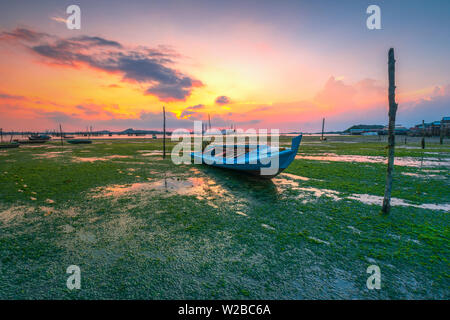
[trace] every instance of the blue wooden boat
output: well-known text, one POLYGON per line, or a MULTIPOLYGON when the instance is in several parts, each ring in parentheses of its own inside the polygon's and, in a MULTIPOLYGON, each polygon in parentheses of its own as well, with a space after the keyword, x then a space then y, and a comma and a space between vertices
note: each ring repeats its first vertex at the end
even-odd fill
POLYGON ((42 144, 48 142, 48 140, 46 139, 27 139, 29 140, 24 139, 18 140, 19 139, 14 139, 13 142, 21 144, 42 144))
POLYGON ((217 167, 235 170, 245 173, 248 173, 266 178, 272 178, 288 167, 295 158, 302 138, 302 134, 293 138, 291 144, 291 148, 283 150, 266 145, 208 145, 203 152, 195 152, 191 153, 191 157, 194 161, 194 163, 205 164, 217 167))
POLYGON ((45 140, 47 141, 51 139, 52 138, 48 135, 44 134, 34 134, 36 135, 32 135, 28 137, 30 141, 31 140, 45 140))
POLYGON ((0 149, 12 148, 16 148, 20 146, 20 144, 16 142, 13 142, 9 143, 0 143, 0 149))

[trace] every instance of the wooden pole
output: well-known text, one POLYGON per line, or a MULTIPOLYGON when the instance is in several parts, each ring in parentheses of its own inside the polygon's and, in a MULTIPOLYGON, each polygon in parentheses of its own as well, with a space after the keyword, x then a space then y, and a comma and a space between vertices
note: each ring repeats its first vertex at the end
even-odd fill
POLYGON ((422 122, 422 138, 421 145, 422 149, 425 149, 425 124, 423 119, 422 122))
POLYGON ((444 118, 442 118, 440 125, 440 142, 441 146, 443 144, 444 134, 444 118))
POLYGON ((1 143, 3 143, 3 130, 4 129, 0 128, 0 138, 1 136, 0 140, 1 138, 1 143))
POLYGON ((390 205, 392 186, 392 175, 394 167, 395 134, 395 123, 396 113, 398 105, 395 101, 395 66, 394 49, 390 48, 388 55, 388 69, 389 87, 388 91, 389 107, 389 115, 388 138, 388 160, 386 180, 385 191, 382 208, 382 213, 387 215, 390 211, 390 205))
POLYGON ((165 160, 166 152, 165 144, 166 134, 166 123, 165 110, 165 106, 163 106, 163 157, 165 160))
POLYGON ((63 146, 63 136, 61 124, 59 124, 60 131, 61 141, 61 146, 63 146))
POLYGON ((324 138, 324 130, 325 118, 323 118, 322 126, 322 130, 321 139, 323 142, 324 138))
POLYGON ((209 128, 210 130, 211 128, 211 123, 210 114, 208 114, 209 128))

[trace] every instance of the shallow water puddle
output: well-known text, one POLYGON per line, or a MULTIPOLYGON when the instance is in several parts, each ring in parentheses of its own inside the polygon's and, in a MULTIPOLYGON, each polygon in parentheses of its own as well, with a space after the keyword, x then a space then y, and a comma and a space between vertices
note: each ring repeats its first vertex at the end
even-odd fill
POLYGON ((162 151, 152 150, 154 151, 150 151, 145 153, 141 153, 142 156, 159 156, 163 154, 163 152, 162 151))
POLYGON ((298 190, 305 191, 313 194, 315 197, 319 198, 323 196, 329 197, 335 201, 342 200, 340 199, 342 198, 338 197, 339 193, 338 191, 327 189, 320 189, 312 187, 300 187, 302 188, 298 188, 298 190))
POLYGON ((310 180, 310 178, 296 175, 294 174, 286 173, 282 173, 278 176, 290 178, 295 180, 299 180, 306 181, 310 180))
POLYGON ((111 159, 119 159, 132 158, 132 156, 126 155, 109 155, 111 156, 107 156, 104 158, 111 159))
POLYGON ((355 233, 357 234, 361 234, 361 231, 358 229, 352 226, 346 226, 355 233))
POLYGON ((41 159, 48 159, 55 158, 64 154, 65 153, 70 153, 73 151, 69 150, 65 150, 63 151, 54 151, 41 154, 35 154, 34 157, 41 159))
POLYGON ((407 176, 409 176, 424 179, 430 178, 439 179, 445 179, 447 178, 443 175, 433 174, 424 174, 409 172, 403 172, 400 174, 407 176))
POLYGON ((314 241, 315 242, 324 244, 329 245, 330 245, 330 242, 323 240, 310 236, 308 236, 309 239, 314 241))
POLYGON ((261 224, 261 226, 267 229, 271 230, 275 230, 275 228, 269 225, 265 224, 261 224))
POLYGON ((8 223, 17 218, 20 218, 27 214, 34 212, 35 208, 34 207, 20 206, 10 206, 12 207, 4 208, 5 207, 0 208, 0 222, 7 224, 8 223))
POLYGON ((104 161, 108 161, 112 159, 118 159, 131 158, 131 156, 123 155, 109 155, 111 156, 99 157, 75 157, 71 160, 77 162, 87 162, 104 161))
POLYGON ((399 145, 397 146, 396 144, 395 148, 409 149, 413 150, 416 149, 421 149, 421 147, 417 146, 411 146, 403 145, 399 145))
MULTIPOLYGON (((439 210, 450 211, 450 204, 419 204, 421 205, 410 203, 405 200, 397 198, 391 198, 391 206, 406 206, 419 208, 433 210, 439 210)), ((351 196, 347 197, 347 199, 356 200, 361 202, 365 204, 373 205, 377 205, 381 206, 383 201, 383 197, 379 196, 364 194, 354 194, 351 196)))
POLYGON ((322 189, 311 187, 300 187, 299 182, 294 180, 301 180, 305 181, 310 180, 307 178, 294 175, 280 174, 291 179, 280 178, 276 178, 272 179, 281 195, 286 187, 288 187, 292 190, 298 191, 302 191, 298 197, 301 198, 309 197, 313 196, 317 198, 324 196, 328 197, 336 201, 342 199, 338 197, 339 193, 340 192, 336 191, 327 189, 322 189))
POLYGON ((428 169, 426 170, 422 170, 423 172, 436 173, 447 173, 447 170, 432 169, 428 169))
POLYGON ((290 187, 293 189, 299 187, 299 183, 296 181, 289 179, 282 178, 276 177, 278 178, 273 178, 272 181, 276 186, 279 192, 280 192, 284 191, 285 187, 290 187))
POLYGON ((121 163, 131 165, 144 165, 149 163, 138 161, 122 161, 118 160, 120 161, 114 161, 114 163, 121 163))
MULTIPOLYGON (((332 153, 326 153, 328 154, 316 155, 298 155, 294 158, 297 159, 316 160, 323 161, 348 162, 377 163, 387 163, 387 158, 380 156, 372 156, 350 155, 339 155, 332 153)), ((450 167, 450 159, 443 158, 443 159, 427 157, 422 158, 412 157, 396 157, 394 163, 394 164, 399 166, 420 167, 432 167, 445 166, 450 167)))
POLYGON ((88 162, 103 161, 107 161, 109 160, 105 158, 95 157, 74 157, 72 160, 72 161, 77 162, 88 162))
MULTIPOLYGON (((383 197, 365 194, 354 194, 348 197, 342 196, 339 191, 327 189, 321 189, 313 187, 300 187, 299 183, 295 181, 287 179, 274 178, 272 179, 281 195, 285 191, 286 187, 290 188, 291 190, 300 191, 298 198, 300 199, 304 199, 303 203, 307 203, 311 197, 320 198, 324 196, 329 198, 335 201, 339 201, 345 199, 356 200, 369 205, 373 204, 382 205, 383 197)), ((450 204, 445 203, 443 204, 421 204, 419 205, 407 202, 406 200, 395 198, 391 198, 391 206, 407 206, 425 209, 450 211, 450 204)))
POLYGON ((155 191, 166 192, 171 194, 186 195, 190 195, 195 196, 199 199, 204 199, 211 200, 215 197, 207 197, 211 194, 215 196, 224 197, 227 193, 225 189, 215 183, 215 181, 211 179, 200 177, 191 177, 186 179, 174 178, 167 178, 146 182, 142 182, 124 185, 112 185, 110 186, 97 188, 96 191, 101 192, 96 197, 116 197, 129 194, 142 193, 148 191, 155 191))

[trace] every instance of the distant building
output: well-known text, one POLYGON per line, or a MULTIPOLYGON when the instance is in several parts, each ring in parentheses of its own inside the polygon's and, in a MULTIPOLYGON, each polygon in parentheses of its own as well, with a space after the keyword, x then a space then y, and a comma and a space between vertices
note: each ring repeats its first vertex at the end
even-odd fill
MULTIPOLYGON (((395 134, 398 135, 406 135, 408 133, 409 129, 405 127, 400 124, 396 124, 398 125, 395 125, 395 134)), ((388 132, 388 126, 385 126, 382 131, 381 134, 382 134, 386 135, 388 132)))
POLYGON ((415 136, 419 136, 423 135, 428 136, 440 136, 441 128, 441 126, 444 133, 444 136, 450 136, 450 117, 443 117, 442 120, 438 121, 434 121, 429 123, 419 124, 416 125, 409 130, 409 135, 415 136))
POLYGON ((362 132, 361 135, 366 136, 377 136, 378 134, 379 133, 374 131, 371 131, 367 132, 362 132))
MULTIPOLYGON (((395 125, 395 135, 402 135, 421 136, 424 134, 427 136, 440 136, 441 127, 444 133, 444 136, 449 137, 450 135, 450 117, 443 117, 442 120, 439 120, 424 124, 420 123, 408 129, 400 124, 395 125)), ((366 136, 377 135, 386 135, 388 132, 388 126, 376 125, 361 125, 355 125, 349 128, 343 132, 351 135, 362 135, 366 136)))
POLYGON ((361 129, 357 128, 359 129, 351 129, 349 130, 351 135, 360 135, 365 132, 366 132, 366 129, 361 129))
POLYGON ((442 128, 444 132, 444 136, 450 136, 450 117, 443 117, 441 121, 442 123, 442 128))
POLYGON ((439 136, 440 134, 441 121, 433 121, 429 127, 429 131, 428 134, 432 136, 439 136))
POLYGON ((371 125, 357 124, 359 125, 354 125, 344 131, 343 133, 347 133, 353 135, 360 135, 367 132, 375 132, 377 133, 382 130, 384 126, 382 125, 371 125))

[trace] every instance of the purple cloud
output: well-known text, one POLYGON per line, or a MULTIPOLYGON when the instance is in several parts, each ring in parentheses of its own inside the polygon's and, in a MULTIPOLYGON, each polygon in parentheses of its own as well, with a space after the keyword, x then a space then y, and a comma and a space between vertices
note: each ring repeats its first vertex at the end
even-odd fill
POLYGON ((184 109, 181 114, 180 117, 181 118, 185 118, 186 116, 190 116, 200 114, 195 110, 200 110, 204 108, 204 105, 202 104, 197 104, 199 105, 190 106, 184 109))
POLYGON ((230 101, 229 97, 225 96, 220 96, 218 97, 217 97, 215 101, 216 103, 217 104, 222 105, 229 104, 230 102, 230 101))
POLYGON ((0 93, 0 99, 4 99, 19 100, 26 100, 26 97, 17 95, 13 95, 1 92, 0 93))
POLYGON ((135 48, 128 48, 117 42, 99 37, 87 36, 80 36, 65 39, 21 28, 8 32, 0 33, 0 40, 11 40, 21 42, 34 53, 44 58, 50 62, 56 64, 74 67, 84 64, 96 69, 111 73, 121 73, 123 81, 143 83, 149 85, 142 93, 156 96, 162 101, 184 101, 191 93, 194 87, 199 87, 203 85, 200 81, 192 78, 169 66, 177 56, 170 48, 160 47, 156 49, 143 47, 135 48))

